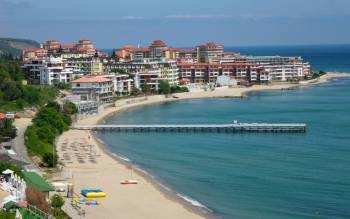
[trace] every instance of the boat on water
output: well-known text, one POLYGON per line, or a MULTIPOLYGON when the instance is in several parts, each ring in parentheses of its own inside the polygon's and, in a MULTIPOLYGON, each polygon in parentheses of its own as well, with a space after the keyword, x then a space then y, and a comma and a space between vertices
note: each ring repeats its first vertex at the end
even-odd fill
POLYGON ((138 181, 136 180, 132 180, 124 179, 126 180, 122 180, 120 183, 124 185, 131 184, 138 184, 138 181))

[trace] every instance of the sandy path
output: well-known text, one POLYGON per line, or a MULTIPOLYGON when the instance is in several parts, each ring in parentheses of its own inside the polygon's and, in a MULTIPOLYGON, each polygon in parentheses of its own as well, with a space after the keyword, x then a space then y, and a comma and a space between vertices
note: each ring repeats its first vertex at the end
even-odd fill
POLYGON ((32 123, 32 119, 30 118, 21 118, 15 120, 14 125, 18 128, 17 135, 15 139, 13 139, 13 149, 16 153, 16 157, 20 160, 27 163, 32 163, 32 162, 28 155, 27 148, 25 145, 24 140, 24 134, 28 126, 30 126, 32 123))

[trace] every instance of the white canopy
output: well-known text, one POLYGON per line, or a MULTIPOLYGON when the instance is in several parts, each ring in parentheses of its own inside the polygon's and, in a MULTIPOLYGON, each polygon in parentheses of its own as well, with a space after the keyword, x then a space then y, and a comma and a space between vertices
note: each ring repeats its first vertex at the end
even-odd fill
POLYGON ((1 173, 3 174, 7 174, 5 175, 12 174, 15 172, 9 169, 6 169, 6 170, 1 173))

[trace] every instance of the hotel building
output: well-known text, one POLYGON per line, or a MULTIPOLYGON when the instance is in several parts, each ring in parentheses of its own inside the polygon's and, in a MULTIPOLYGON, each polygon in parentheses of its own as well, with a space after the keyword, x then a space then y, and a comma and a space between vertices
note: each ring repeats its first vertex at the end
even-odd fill
POLYGON ((61 57, 55 57, 49 56, 51 57, 46 57, 42 59, 35 60, 30 63, 26 63, 23 67, 25 72, 25 76, 29 83, 31 84, 52 85, 56 85, 60 83, 60 82, 65 83, 70 83, 71 80, 74 79, 73 69, 66 66, 63 61, 61 57))
POLYGON ((103 74, 95 76, 109 79, 112 81, 113 85, 113 93, 117 94, 119 96, 130 94, 133 84, 133 79, 130 78, 128 74, 120 74, 116 73, 114 74, 103 74))
POLYGON ((155 59, 152 60, 150 59, 137 60, 129 62, 108 62, 105 66, 105 70, 109 72, 115 72, 119 70, 117 69, 122 69, 128 73, 134 75, 134 83, 135 87, 140 88, 144 83, 152 90, 159 90, 159 83, 162 79, 168 81, 170 85, 178 85, 178 73, 177 62, 174 60, 170 60, 166 58, 161 58, 157 60, 155 59))
POLYGON ((178 63, 179 79, 182 80, 184 79, 192 83, 204 84, 209 83, 215 83, 218 76, 227 76, 234 79, 238 81, 242 84, 247 84, 264 83, 268 82, 268 78, 267 73, 263 68, 255 64, 241 63, 193 63, 195 64, 187 63, 178 63))
POLYGON ((108 103, 112 101, 113 93, 113 83, 111 79, 103 77, 96 76, 92 76, 90 77, 83 77, 73 81, 71 81, 72 89, 72 93, 75 95, 79 95, 81 99, 81 101, 97 101, 99 104, 108 103))
POLYGON ((202 45, 196 47, 197 54, 197 58, 198 62, 203 63, 208 63, 219 62, 220 60, 224 55, 224 46, 220 44, 212 43, 214 42, 209 42, 209 43, 202 45))

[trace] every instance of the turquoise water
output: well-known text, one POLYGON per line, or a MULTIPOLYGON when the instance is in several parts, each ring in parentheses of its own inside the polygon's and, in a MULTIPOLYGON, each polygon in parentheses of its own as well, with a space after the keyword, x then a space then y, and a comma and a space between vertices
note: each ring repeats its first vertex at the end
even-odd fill
POLYGON ((157 105, 134 109, 109 118, 108 124, 136 124, 169 123, 173 124, 186 123, 228 123, 234 120, 249 122, 304 122, 308 124, 307 134, 235 134, 201 133, 124 133, 102 132, 98 135, 108 146, 111 151, 128 158, 135 164, 156 177, 159 181, 177 192, 197 201, 211 210, 216 216, 226 218, 279 218, 350 218, 350 79, 339 79, 329 83, 313 87, 287 91, 271 91, 251 93, 247 99, 211 99, 189 100, 157 105))

